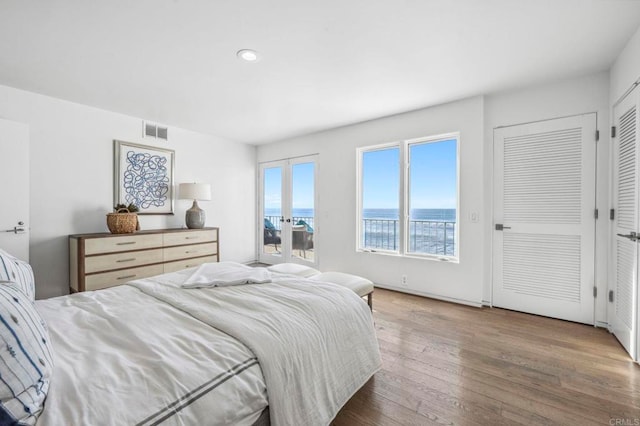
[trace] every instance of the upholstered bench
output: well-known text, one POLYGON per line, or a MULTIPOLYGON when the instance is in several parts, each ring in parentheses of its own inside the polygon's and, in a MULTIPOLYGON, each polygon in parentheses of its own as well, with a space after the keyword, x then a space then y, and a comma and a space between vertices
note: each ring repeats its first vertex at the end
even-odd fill
POLYGON ((308 277, 311 280, 334 283, 348 288, 352 290, 361 297, 367 297, 367 303, 372 310, 372 300, 374 288, 373 282, 360 276, 339 272, 326 272, 308 277))
POLYGON ((340 272, 327 272, 321 273, 317 270, 307 266, 291 263, 283 263, 274 265, 267 268, 271 272, 298 276, 321 282, 329 282, 349 288, 361 297, 367 297, 367 303, 372 310, 372 300, 374 288, 373 283, 369 280, 359 276, 340 272))

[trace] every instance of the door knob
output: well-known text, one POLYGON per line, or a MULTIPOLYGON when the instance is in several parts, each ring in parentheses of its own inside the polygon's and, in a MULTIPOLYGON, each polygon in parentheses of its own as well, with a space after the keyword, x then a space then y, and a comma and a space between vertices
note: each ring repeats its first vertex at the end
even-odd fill
POLYGON ((630 232, 630 234, 617 234, 618 236, 626 238, 631 240, 632 241, 637 241, 640 237, 636 232, 630 232))
POLYGON ((3 231, 6 232, 11 232, 17 234, 24 233, 26 230, 24 226, 16 226, 12 229, 8 229, 3 231))

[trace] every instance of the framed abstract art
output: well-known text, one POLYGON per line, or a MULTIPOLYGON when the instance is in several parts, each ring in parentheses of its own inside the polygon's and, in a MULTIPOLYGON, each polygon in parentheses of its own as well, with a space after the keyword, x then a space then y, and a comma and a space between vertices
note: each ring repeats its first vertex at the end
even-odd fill
POLYGON ((122 141, 114 140, 114 205, 132 203, 139 207, 139 214, 174 214, 174 174, 175 152, 171 150, 136 144, 122 141))

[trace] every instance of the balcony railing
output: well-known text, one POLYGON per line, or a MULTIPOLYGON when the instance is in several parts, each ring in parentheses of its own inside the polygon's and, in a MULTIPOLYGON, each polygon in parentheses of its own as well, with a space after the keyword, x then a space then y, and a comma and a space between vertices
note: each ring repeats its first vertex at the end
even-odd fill
MULTIPOLYGON (((311 228, 314 228, 314 218, 312 217, 292 217, 292 224, 296 225, 295 224, 302 220, 308 224, 311 228)), ((281 216, 264 216, 264 218, 269 220, 274 226, 276 229, 281 230, 281 216)))
MULTIPOLYGON (((413 253, 418 253, 451 256, 455 256, 456 252, 455 242, 456 238, 456 222, 423 220, 409 220, 409 231, 408 252, 413 253)), ((363 248, 396 251, 399 246, 399 221, 395 219, 363 219, 362 235, 363 248)))
MULTIPOLYGON (((408 252, 415 253, 451 256, 456 256, 456 222, 446 221, 418 220, 409 220, 409 231, 408 252)), ((363 241, 363 248, 394 251, 398 251, 400 231, 398 219, 372 219, 363 219, 362 235, 363 241)), ((293 217, 291 222, 295 224, 301 220, 305 221, 309 226, 314 227, 314 217, 293 217)), ((279 230, 281 229, 280 216, 264 216, 279 230)))

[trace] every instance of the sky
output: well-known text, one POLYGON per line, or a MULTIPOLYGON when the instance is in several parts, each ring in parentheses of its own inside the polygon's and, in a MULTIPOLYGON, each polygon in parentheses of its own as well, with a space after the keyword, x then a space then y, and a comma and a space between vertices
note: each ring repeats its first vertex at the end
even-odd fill
MULTIPOLYGON (((455 138, 442 141, 410 145, 410 159, 409 188, 411 209, 427 209, 456 208, 457 174, 457 144, 455 138)), ((397 209, 399 205, 400 160, 398 148, 382 149, 363 153, 363 209, 397 209)), ((309 209, 314 207, 314 163, 301 163, 292 165, 292 201, 294 209, 309 209)), ((265 209, 279 209, 281 205, 281 193, 282 167, 266 168, 264 173, 265 209)))
MULTIPOLYGON (((429 209, 456 208, 457 174, 457 144, 455 139, 435 142, 415 144, 410 145, 410 168, 409 179, 410 209, 429 209)), ((382 150, 365 152, 363 158, 363 209, 397 209, 399 205, 399 185, 400 177, 399 148, 390 148, 382 150)))
MULTIPOLYGON (((292 165, 292 207, 295 209, 312 209, 314 206, 314 187, 313 183, 314 177, 314 163, 299 163, 292 165)), ((267 209, 281 209, 282 167, 264 169, 264 207, 267 209)))

